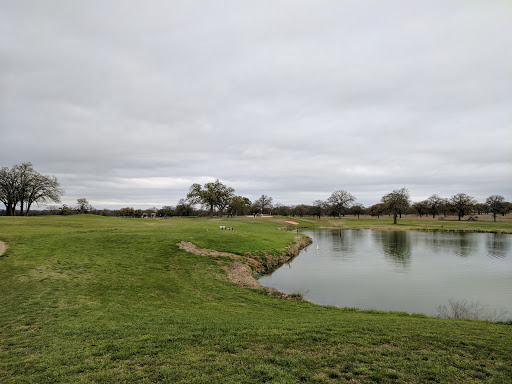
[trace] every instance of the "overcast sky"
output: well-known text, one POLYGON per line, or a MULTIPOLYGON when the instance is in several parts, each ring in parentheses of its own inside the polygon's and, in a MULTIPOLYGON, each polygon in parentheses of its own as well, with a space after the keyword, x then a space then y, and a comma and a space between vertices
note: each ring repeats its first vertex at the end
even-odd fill
POLYGON ((405 186, 417 202, 435 193, 447 198, 462 191, 480 200, 497 193, 512 201, 512 0, 438 0, 234 1, 42 1, 0 0, 0 167, 30 161, 39 172, 57 177, 65 191, 62 202, 72 205, 82 196, 97 208, 143 207, 174 205, 185 196, 191 184, 219 180, 253 200, 266 193, 282 204, 312 203, 316 199, 327 199, 334 190, 346 190, 355 195, 360 203, 370 205, 379 202, 382 195, 405 186))

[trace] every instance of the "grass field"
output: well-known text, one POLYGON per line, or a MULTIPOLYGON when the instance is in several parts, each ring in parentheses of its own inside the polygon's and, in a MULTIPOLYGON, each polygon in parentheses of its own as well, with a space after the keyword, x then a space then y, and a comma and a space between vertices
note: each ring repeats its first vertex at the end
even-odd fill
MULTIPOLYGON (((181 241, 189 241, 201 247, 240 254, 278 254, 293 241, 295 234, 275 229, 287 225, 284 218, 238 218, 226 220, 195 218, 174 218, 165 220, 116 218, 79 215, 64 217, 0 217, 0 239, 10 246, 0 260, 0 383, 68 382, 72 383, 105 382, 239 383, 348 382, 358 383, 387 382, 510 383, 512 375, 512 326, 508 324, 466 320, 443 320, 417 315, 325 307, 298 300, 285 300, 268 295, 266 290, 241 288, 228 280, 225 269, 233 261, 226 257, 197 256, 179 249, 176 244, 181 241), (220 231, 219 225, 233 226, 235 231, 220 231)), ((390 225, 391 220, 323 219, 295 219, 303 226, 332 225, 402 229, 465 230, 512 232, 512 223, 399 220, 399 226, 390 225)))

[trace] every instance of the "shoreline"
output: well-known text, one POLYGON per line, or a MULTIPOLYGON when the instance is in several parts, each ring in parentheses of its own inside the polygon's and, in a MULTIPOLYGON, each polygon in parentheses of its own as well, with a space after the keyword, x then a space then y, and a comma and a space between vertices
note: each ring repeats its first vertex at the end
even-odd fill
POLYGON ((279 230, 288 231, 299 231, 311 229, 339 229, 343 230, 350 229, 369 229, 378 230, 401 231, 416 231, 439 232, 447 232, 470 233, 484 233, 507 234, 512 234, 512 231, 502 230, 471 229, 440 228, 427 228, 409 227, 405 227, 400 224, 396 225, 396 227, 392 224, 388 225, 382 226, 377 225, 373 226, 352 226, 348 225, 340 226, 305 226, 285 227, 279 228, 279 230))
MULTIPOLYGON (((281 255, 275 256, 263 255, 264 259, 253 255, 248 252, 243 255, 244 256, 226 252, 221 252, 211 249, 201 248, 190 242, 182 241, 176 244, 179 248, 193 254, 197 255, 217 257, 221 256, 231 258, 233 261, 229 267, 223 268, 228 274, 229 280, 241 287, 245 287, 257 289, 269 289, 260 285, 256 278, 257 275, 266 273, 289 261, 298 255, 302 249, 306 247, 312 243, 312 239, 308 236, 302 234, 295 237, 293 246, 286 246, 281 255)), ((284 298, 290 296, 272 289, 274 294, 284 298)))

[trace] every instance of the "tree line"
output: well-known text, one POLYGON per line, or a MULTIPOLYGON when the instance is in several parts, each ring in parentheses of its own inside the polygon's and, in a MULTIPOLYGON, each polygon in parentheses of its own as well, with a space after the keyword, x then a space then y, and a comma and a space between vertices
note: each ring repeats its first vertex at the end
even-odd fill
MULTIPOLYGON (((50 207, 42 211, 33 212, 39 214, 54 214, 67 215, 81 213, 89 213, 110 216, 138 217, 149 216, 165 217, 174 216, 220 216, 261 215, 265 214, 297 217, 312 216, 320 217, 325 216, 338 217, 368 215, 375 217, 392 214, 395 223, 403 214, 430 215, 434 218, 440 215, 456 215, 459 220, 468 215, 473 214, 491 213, 495 222, 497 215, 504 215, 512 210, 512 204, 508 202, 500 195, 490 195, 484 203, 478 203, 475 198, 464 193, 459 193, 446 199, 435 194, 425 200, 411 203, 409 191, 405 188, 397 189, 381 197, 380 202, 368 207, 363 206, 352 193, 342 190, 334 191, 327 200, 316 200, 311 204, 285 205, 273 202, 273 198, 263 194, 253 202, 249 198, 235 194, 234 188, 225 185, 218 180, 201 185, 197 183, 191 185, 186 196, 180 200, 176 206, 153 207, 145 210, 126 207, 116 210, 103 209, 98 211, 84 198, 78 199, 76 206, 70 207, 64 204, 60 207, 50 207)), ((27 216, 33 204, 59 203, 63 192, 55 176, 45 176, 34 170, 32 163, 24 163, 10 168, 4 167, 0 169, 0 200, 5 206, 5 214, 9 216, 18 214, 27 216)))

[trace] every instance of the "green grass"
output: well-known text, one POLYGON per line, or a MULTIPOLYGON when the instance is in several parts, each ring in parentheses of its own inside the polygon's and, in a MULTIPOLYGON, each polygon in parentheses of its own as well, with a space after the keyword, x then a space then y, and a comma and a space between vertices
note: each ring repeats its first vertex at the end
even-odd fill
POLYGON ((316 226, 329 226, 352 228, 367 228, 399 230, 427 230, 450 231, 490 232, 508 233, 512 233, 512 221, 503 222, 481 221, 468 221, 464 220, 460 221, 452 220, 447 221, 408 219, 409 218, 398 219, 397 224, 393 224, 393 218, 388 217, 367 219, 359 219, 351 217, 341 218, 326 218, 324 217, 320 219, 312 218, 293 218, 301 227, 316 226))
MULTIPOLYGON (((512 376, 512 326, 490 322, 433 319, 425 316, 320 306, 299 300, 285 300, 270 296, 265 291, 240 288, 229 281, 223 268, 232 263, 230 259, 191 255, 177 248, 176 243, 185 240, 202 247, 242 254, 247 253, 280 252, 294 239, 294 234, 275 229, 286 225, 283 218, 262 219, 240 218, 226 220, 182 218, 164 220, 110 218, 82 215, 65 217, 0 218, 0 239, 11 247, 0 260, 0 383, 65 382, 175 382, 179 383, 298 382, 485 382, 506 383, 512 376), (220 231, 218 225, 234 226, 235 231, 220 231)), ((437 228, 438 224, 451 229, 470 229, 512 232, 509 223, 427 222, 401 220, 399 228, 437 228)), ((387 226, 390 220, 319 220, 303 219, 300 225, 387 226)))

